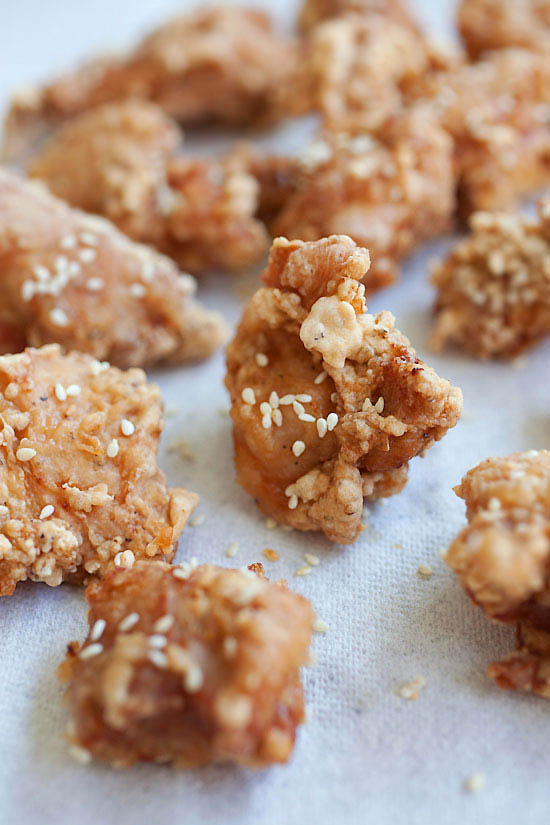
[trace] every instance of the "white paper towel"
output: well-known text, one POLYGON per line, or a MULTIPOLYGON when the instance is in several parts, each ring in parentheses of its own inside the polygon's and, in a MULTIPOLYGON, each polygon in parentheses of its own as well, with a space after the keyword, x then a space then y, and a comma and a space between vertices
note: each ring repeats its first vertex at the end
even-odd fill
MULTIPOLYGON (((423 459, 411 462, 410 482, 402 494, 369 509, 367 530, 352 548, 330 546, 321 536, 269 530, 251 499, 235 483, 222 353, 201 366, 155 373, 169 410, 177 412, 167 420, 160 460, 172 483, 185 484, 200 494, 204 524, 184 531, 178 557, 238 566, 262 559, 261 550, 270 546, 280 553, 280 562, 264 564, 270 577, 287 577, 291 586, 311 599, 331 630, 313 642, 318 664, 304 675, 311 720, 302 728, 291 764, 256 773, 218 766, 179 774, 160 766, 143 766, 121 773, 98 765, 80 767, 69 759, 62 736, 66 718, 55 673, 66 643, 85 634, 85 605, 81 590, 65 586, 54 589, 27 583, 0 603, 0 822, 4 825, 51 823, 58 825, 200 823, 206 825, 264 825, 402 823, 537 823, 549 820, 548 757, 550 705, 543 700, 499 691, 484 675, 485 665, 513 648, 513 631, 492 626, 470 603, 437 554, 464 523, 463 505, 450 490, 466 470, 488 455, 550 446, 550 347, 547 343, 528 356, 525 366, 491 365, 458 356, 432 357, 427 348, 432 297, 426 274, 427 259, 446 246, 442 242, 407 264, 402 283, 375 297, 371 310, 391 309, 423 358, 465 391, 465 416, 459 425, 423 459), (427 681, 416 702, 397 696, 399 686, 420 676, 427 681), (294 575, 308 550, 320 556, 321 564, 303 579, 294 575), (486 776, 485 788, 474 794, 463 791, 464 780, 478 770, 486 776), (196 457, 188 462, 166 448, 183 437, 196 457), (424 581, 415 574, 421 562, 434 568, 433 578, 424 581), (236 558, 228 561, 223 552, 234 539, 241 544, 236 558)), ((3 0, 0 12, 1 95, 105 45, 131 37, 145 25, 182 5, 170 0, 73 3, 69 0, 3 0)), ((200 295, 234 322, 240 314, 242 287, 253 288, 255 276, 238 280, 210 277, 201 282, 200 295)), ((451 18, 451 3, 424 0, 416 4, 437 30, 444 31, 451 18)), ((299 144, 305 126, 296 124, 281 129, 267 141, 281 148, 299 144)), ((288 20, 292 2, 277 2, 276 13, 288 20)))

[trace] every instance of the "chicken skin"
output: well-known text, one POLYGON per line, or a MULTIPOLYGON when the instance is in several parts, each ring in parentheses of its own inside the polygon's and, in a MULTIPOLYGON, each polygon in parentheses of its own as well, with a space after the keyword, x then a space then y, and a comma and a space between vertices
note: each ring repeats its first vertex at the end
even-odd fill
POLYGON ((78 352, 63 356, 56 344, 38 349, 28 349, 19 354, 0 357, 0 451, 0 597, 12 594, 18 582, 28 579, 57 587, 62 581, 81 583, 91 576, 102 576, 112 565, 131 567, 136 558, 170 560, 175 552, 178 538, 199 497, 183 489, 169 489, 155 459, 162 425, 159 389, 147 383, 143 372, 137 368, 124 372, 78 352))
POLYGON ((275 240, 263 279, 264 285, 250 300, 227 354, 226 384, 231 396, 237 478, 263 512, 280 522, 301 530, 320 530, 332 541, 343 543, 354 542, 362 528, 363 500, 389 496, 399 491, 406 482, 408 461, 426 450, 458 422, 462 403, 461 393, 417 358, 407 339, 395 329, 393 316, 386 311, 374 317, 365 312, 363 280, 369 271, 369 253, 345 236, 334 236, 315 242, 275 240))

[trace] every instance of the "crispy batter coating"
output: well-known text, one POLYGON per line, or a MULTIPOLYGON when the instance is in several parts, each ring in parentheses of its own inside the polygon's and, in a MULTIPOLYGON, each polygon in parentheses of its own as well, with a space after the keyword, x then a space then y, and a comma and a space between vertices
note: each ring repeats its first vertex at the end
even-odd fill
POLYGON ((43 86, 26 92, 14 99, 6 120, 3 159, 12 161, 25 155, 31 145, 45 130, 96 105, 134 98, 150 100, 181 122, 190 125, 213 122, 248 124, 262 119, 270 114, 272 92, 282 80, 293 51, 292 43, 274 31, 270 17, 260 10, 234 6, 221 6, 198 10, 171 20, 146 37, 135 49, 125 56, 95 59, 43 86))
POLYGON ((157 106, 146 101, 135 100, 100 106, 75 118, 65 125, 28 166, 29 176, 42 179, 54 194, 77 207, 106 217, 134 240, 153 245, 174 259, 184 269, 196 273, 209 269, 241 269, 251 265, 266 252, 268 244, 267 233, 262 223, 254 217, 258 207, 258 183, 246 170, 237 153, 218 159, 198 159, 176 154, 181 148, 181 135, 174 121, 157 106))
POLYGON ((307 147, 296 164, 292 193, 284 199, 283 207, 271 225, 272 234, 312 241, 334 234, 346 234, 371 251, 372 266, 364 281, 370 292, 395 280, 399 270, 399 261, 425 240, 450 229, 455 205, 451 141, 424 106, 416 106, 385 126, 379 139, 373 135, 327 134, 307 147))
POLYGON ((263 279, 265 285, 251 299, 228 351, 226 384, 231 396, 237 478, 263 511, 280 522, 301 530, 321 530, 330 540, 347 544, 360 534, 364 498, 375 499, 397 493, 406 482, 408 461, 442 438, 460 417, 462 394, 417 358, 407 339, 395 329, 393 316, 387 311, 374 316, 365 313, 363 280, 369 266, 369 253, 345 236, 334 236, 314 242, 275 240, 263 279))
POLYGON ((527 48, 548 54, 550 50, 550 0, 461 0, 458 10, 458 27, 466 48, 473 59, 478 59, 482 53, 490 50, 513 47, 527 48))
POLYGON ((68 735, 74 757, 84 762, 93 757, 105 760, 117 767, 129 767, 138 760, 168 762, 186 768, 211 762, 232 762, 257 769, 290 758, 298 726, 304 719, 304 705, 299 669, 305 663, 314 615, 308 601, 288 590, 283 582, 270 585, 261 572, 231 570, 206 564, 194 569, 188 564, 172 566, 159 562, 137 562, 131 570, 117 570, 87 588, 90 631, 81 650, 74 642, 59 672, 63 681, 71 681, 66 694, 72 717, 68 735))
POLYGON ((470 220, 471 234, 455 245, 446 259, 435 268, 431 279, 438 291, 436 303, 436 323, 431 342, 437 350, 448 344, 454 344, 481 358, 498 357, 510 358, 532 346, 544 336, 550 335, 550 200, 540 204, 538 220, 503 214, 475 213, 470 220))
POLYGON ((492 619, 509 623, 518 623, 518 652, 489 668, 489 673, 499 686, 532 691, 550 699, 550 580, 550 451, 532 451, 487 459, 466 474, 454 492, 466 501, 468 524, 450 546, 445 561, 457 575, 469 596, 492 619))
POLYGON ((191 276, 181 274, 171 260, 146 247, 130 241, 105 220, 80 213, 49 194, 43 186, 0 170, 0 271, 3 293, 0 315, 0 349, 4 352, 19 352, 26 345, 37 346, 55 341, 68 350, 75 349, 89 353, 100 360, 107 359, 121 367, 176 363, 205 358, 225 340, 225 325, 217 314, 206 311, 193 297, 195 283, 191 276))
POLYGON ((17 583, 28 579, 56 586, 65 580, 79 583, 91 576, 102 576, 113 564, 132 565, 135 558, 172 558, 180 534, 199 497, 183 489, 169 489, 155 459, 162 426, 160 393, 157 386, 147 384, 143 371, 136 369, 123 372, 78 352, 63 355, 56 344, 38 349, 28 349, 17 355, 0 356, 0 596, 11 595, 17 583))
POLYGON ((356 12, 366 14, 373 13, 383 15, 389 19, 394 21, 413 30, 418 30, 418 23, 405 0, 304 0, 299 17, 299 26, 302 31, 308 31, 322 21, 339 16, 347 12, 356 12))
POLYGON ((506 210, 515 207, 519 198, 548 183, 550 171, 550 64, 546 56, 519 49, 504 49, 488 55, 481 61, 450 72, 429 72, 418 85, 408 88, 409 98, 431 98, 444 126, 454 139, 459 211, 463 217, 476 210, 493 211, 506 210))

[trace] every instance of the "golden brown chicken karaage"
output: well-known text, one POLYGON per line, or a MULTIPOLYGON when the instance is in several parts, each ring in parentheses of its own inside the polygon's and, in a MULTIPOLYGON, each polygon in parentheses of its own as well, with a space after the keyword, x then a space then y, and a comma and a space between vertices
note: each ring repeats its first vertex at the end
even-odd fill
POLYGON ((478 59, 482 53, 491 50, 512 47, 520 47, 535 50, 548 55, 550 48, 550 0, 461 0, 458 10, 458 27, 465 45, 472 59, 478 59))

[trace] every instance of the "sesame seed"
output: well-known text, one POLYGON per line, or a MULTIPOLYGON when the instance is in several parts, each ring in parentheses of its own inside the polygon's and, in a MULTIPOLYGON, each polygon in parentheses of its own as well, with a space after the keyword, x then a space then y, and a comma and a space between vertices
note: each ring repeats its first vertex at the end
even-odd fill
POLYGON ((332 431, 335 428, 338 423, 338 416, 336 413, 332 412, 327 417, 327 427, 328 431, 332 431))
POLYGON ((493 512, 498 511, 501 509, 501 503, 499 499, 495 497, 493 497, 489 500, 488 505, 488 509, 493 512))
POLYGON ((272 412, 271 417, 274 424, 279 427, 282 426, 283 421, 282 414, 280 410, 281 409, 274 409, 272 412))
POLYGON ((302 455, 306 448, 305 442, 298 440, 293 443, 292 447, 292 451, 297 458, 302 455))
POLYGON ((270 394, 269 399, 269 404, 272 409, 277 409, 279 405, 279 397, 277 392, 273 390, 270 394))
POLYGON ((157 649, 161 649, 167 646, 167 639, 164 635, 156 633, 158 634, 152 634, 148 639, 148 643, 150 647, 157 649))
POLYGON ((279 404, 283 406, 292 405, 296 397, 292 394, 286 394, 279 399, 279 404))
POLYGON ((99 291, 105 286, 104 280, 98 277, 94 277, 87 280, 86 285, 87 289, 92 292, 99 291))
POLYGON ((165 669, 168 665, 168 660, 166 654, 159 650, 155 649, 148 650, 148 658, 151 662, 153 664, 160 669, 165 669))
POLYGON ((182 566, 178 566, 173 569, 172 574, 175 578, 180 580, 184 580, 188 579, 190 574, 191 570, 182 566))
POLYGON ((159 618, 154 624, 153 628, 156 633, 164 633, 170 630, 173 625, 175 620, 173 615, 167 614, 159 618))
POLYGON ((88 659, 100 654, 103 650, 103 645, 96 643, 95 643, 83 648, 78 655, 80 659, 88 659))
POLYGON ((255 358, 257 365, 261 367, 264 367, 268 365, 268 360, 267 356, 263 353, 256 353, 255 358))
POLYGON ((268 402, 265 401, 260 404, 260 413, 263 415, 267 415, 271 416, 272 408, 268 402))
POLYGON ((288 504, 288 508, 292 510, 296 508, 298 504, 298 498, 296 494, 292 494, 289 499, 288 504))
POLYGON ((312 567, 308 565, 305 565, 301 567, 296 571, 295 575, 299 576, 303 576, 308 575, 312 572, 312 567))
POLYGON ((226 557, 231 558, 235 556, 238 551, 239 547, 239 542, 237 541, 233 541, 226 550, 225 553, 226 557))
POLYGON ((324 633, 329 630, 329 626, 326 622, 321 619, 317 618, 313 623, 312 627, 314 632, 319 633, 324 633))
POLYGON ((314 383, 318 385, 319 384, 324 383, 322 382, 326 379, 327 375, 326 371, 323 370, 318 374, 314 380, 314 383))
POLYGON ((96 376, 110 367, 110 363, 107 361, 103 361, 101 362, 95 359, 90 363, 90 368, 93 375, 96 376))
POLYGON ((50 504, 44 506, 41 511, 39 517, 42 520, 48 518, 53 514, 54 510, 54 506, 50 504))
POLYGON ((33 272, 35 276, 39 281, 43 281, 47 280, 51 277, 51 273, 45 266, 41 265, 37 265, 33 267, 33 272))
POLYGON ((271 428, 272 422, 271 415, 265 414, 262 418, 261 422, 264 429, 268 429, 271 428))
POLYGON ((58 307, 54 307, 50 312, 49 317, 52 323, 57 326, 62 327, 66 326, 68 323, 68 317, 64 310, 58 307))
POLYGON ((63 237, 60 242, 60 245, 62 249, 66 250, 74 248, 77 244, 77 240, 75 236, 71 234, 68 234, 63 237))
POLYGON ((131 436, 135 431, 135 426, 131 421, 127 419, 122 419, 120 427, 121 431, 124 436, 131 436))
POLYGON ((256 401, 254 390, 250 387, 245 387, 242 391, 241 395, 243 402, 250 405, 255 405, 256 401))
POLYGON ((130 285, 129 291, 132 296, 136 298, 140 298, 144 296, 146 291, 144 285, 138 282, 135 282, 130 285))
POLYGON ((97 641, 102 635, 104 631, 106 626, 106 621, 100 617, 94 624, 91 631, 90 636, 90 641, 97 641))
POLYGON ((305 553, 304 556, 305 561, 311 566, 316 566, 320 564, 320 560, 316 555, 309 553, 305 553))
POLYGON ((375 411, 379 414, 383 413, 384 407, 384 403, 385 403, 384 399, 381 395, 374 406, 375 411))
POLYGON ((98 242, 98 237, 89 232, 85 231, 80 234, 80 238, 83 243, 92 246, 96 245, 98 242))
POLYGON ((96 254, 95 250, 91 249, 82 249, 78 254, 79 259, 84 263, 88 263, 92 262, 95 258, 96 254))
POLYGON ((322 438, 326 435, 328 428, 327 421, 323 418, 319 418, 316 422, 317 429, 319 437, 322 438))
POLYGON ((155 268, 154 264, 151 260, 147 260, 142 263, 141 270, 141 276, 144 281, 148 282, 152 280, 154 276, 155 268))
POLYGON ((189 520, 189 525, 192 527, 197 527, 204 523, 206 516, 203 514, 198 514, 189 520))
POLYGON ((298 416, 301 421, 305 422, 314 423, 316 419, 315 418, 315 417, 307 413, 304 413, 298 416))
POLYGON ((125 618, 121 620, 118 626, 119 631, 125 632, 131 629, 138 623, 140 618, 138 613, 133 612, 133 613, 128 614, 125 618))
POLYGON ((187 692, 192 693, 199 691, 203 684, 204 680, 202 669, 195 663, 191 662, 188 667, 183 679, 184 686, 187 692))
POLYGON ((78 763, 83 765, 91 763, 92 756, 90 752, 84 748, 78 745, 74 744, 69 747, 68 751, 71 757, 78 763))
POLYGON ((22 447, 17 450, 16 454, 16 458, 20 461, 24 462, 30 460, 36 456, 37 452, 34 448, 22 447))
POLYGON ((297 394, 295 397, 298 402, 307 403, 311 402, 312 400, 312 396, 308 394, 297 394))
POLYGON ((295 400, 292 403, 293 408, 295 413, 299 416, 303 415, 305 413, 305 409, 299 401, 295 400))
POLYGON ((58 382, 55 386, 55 390, 54 391, 56 396, 59 401, 65 401, 67 396, 66 393, 65 388, 59 383, 58 382))
POLYGON ((81 387, 76 384, 72 384, 67 387, 65 391, 67 396, 75 397, 81 394, 81 387))
POLYGON ((113 458, 117 456, 119 451, 119 445, 117 439, 112 439, 109 443, 106 450, 108 458, 113 458))
POLYGON ((238 645, 237 641, 234 637, 228 636, 224 638, 223 645, 223 649, 224 655, 228 658, 232 658, 236 654, 238 645))
POLYGON ((464 787, 466 791, 471 792, 476 792, 480 790, 484 787, 485 783, 485 775, 480 772, 476 772, 467 777, 464 783, 464 787))
POLYGON ((135 561, 134 553, 130 550, 125 550, 127 551, 122 551, 116 554, 114 558, 114 563, 117 567, 121 567, 125 569, 128 569, 132 567, 135 561))

